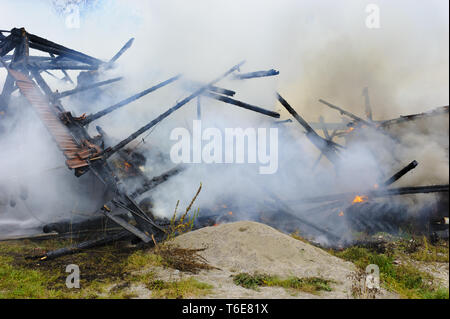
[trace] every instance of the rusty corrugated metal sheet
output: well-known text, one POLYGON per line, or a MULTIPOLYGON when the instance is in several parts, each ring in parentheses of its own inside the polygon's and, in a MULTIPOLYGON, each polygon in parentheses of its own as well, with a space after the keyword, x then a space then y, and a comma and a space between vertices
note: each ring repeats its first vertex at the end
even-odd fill
POLYGON ((43 123, 66 158, 66 163, 69 168, 74 169, 88 166, 87 158, 94 154, 91 147, 79 144, 72 135, 69 130, 61 121, 56 111, 51 105, 49 100, 41 91, 35 83, 29 77, 18 71, 8 69, 9 74, 16 80, 16 83, 21 93, 30 103, 43 123))

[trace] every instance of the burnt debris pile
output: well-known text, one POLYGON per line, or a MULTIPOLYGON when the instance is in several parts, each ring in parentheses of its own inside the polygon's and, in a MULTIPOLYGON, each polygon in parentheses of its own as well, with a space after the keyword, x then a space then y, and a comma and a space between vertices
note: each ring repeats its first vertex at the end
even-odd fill
MULTIPOLYGON (((100 119, 159 89, 179 80, 183 75, 175 75, 144 90, 92 114, 76 114, 63 105, 64 98, 75 95, 87 103, 109 85, 124 80, 120 77, 98 81, 98 74, 114 67, 121 57, 132 45, 133 39, 129 40, 110 60, 104 61, 27 32, 24 28, 14 28, 9 31, 0 31, 0 66, 7 71, 0 97, 0 138, 9 134, 2 124, 12 119, 15 111, 11 101, 19 97, 24 100, 46 128, 49 135, 65 158, 65 166, 74 172, 75 179, 87 175, 93 176, 102 186, 100 198, 103 202, 94 213, 68 220, 63 219, 43 225, 43 234, 63 236, 94 234, 93 238, 70 247, 48 252, 39 258, 49 259, 97 246, 124 240, 139 243, 151 244, 165 238, 173 222, 165 218, 159 218, 152 213, 152 201, 148 194, 164 182, 180 174, 186 167, 176 166, 157 176, 149 176, 141 168, 147 161, 146 156, 128 147, 131 143, 192 100, 197 100, 197 116, 201 117, 201 98, 213 99, 276 119, 281 118, 279 113, 235 99, 235 91, 220 87, 219 82, 227 77, 238 81, 278 75, 278 71, 272 70, 241 73, 240 68, 245 62, 240 62, 207 83, 185 80, 189 91, 183 99, 172 102, 164 112, 119 142, 115 141, 108 136, 108 129, 96 126, 97 135, 93 136, 88 133, 88 126, 100 119), (76 87, 65 91, 52 89, 45 78, 49 76, 72 84, 76 87), (68 71, 78 71, 76 86, 68 71), (137 186, 131 189, 127 186, 131 180, 137 186), (31 49, 40 54, 31 55, 31 49), (63 77, 56 76, 56 72, 61 73, 63 77)), ((434 236, 448 225, 448 197, 449 185, 428 185, 409 187, 395 187, 394 183, 421 163, 409 158, 404 167, 376 185, 357 193, 340 193, 290 200, 282 199, 268 188, 263 187, 266 196, 260 200, 264 209, 258 209, 256 220, 269 224, 285 231, 294 231, 298 230, 314 238, 322 237, 335 244, 345 243, 346 239, 338 229, 343 225, 350 230, 374 233, 378 231, 398 231, 407 220, 407 206, 393 205, 377 200, 417 193, 439 193, 438 200, 430 211, 428 220, 418 222, 427 225, 427 230, 434 236), (330 220, 335 225, 336 229, 330 228, 330 220), (321 220, 328 220, 322 226, 321 220)), ((316 147, 320 154, 312 168, 312 172, 322 159, 332 164, 338 178, 341 157, 353 140, 367 138, 366 131, 374 131, 396 140, 394 134, 390 128, 407 121, 436 116, 448 116, 448 106, 438 108, 428 113, 412 115, 386 121, 373 121, 367 88, 365 94, 366 120, 324 100, 319 101, 337 111, 348 120, 341 123, 326 123, 322 117, 315 123, 308 123, 278 92, 275 97, 292 118, 274 121, 274 125, 283 129, 289 129, 298 123, 305 131, 306 138, 316 147), (344 137, 346 145, 333 141, 338 137, 344 137)), ((241 218, 238 210, 231 209, 232 200, 216 209, 205 208, 195 221, 193 227, 204 227, 241 218)), ((10 199, 9 205, 14 206, 16 201, 10 199)), ((27 200, 24 189, 22 199, 27 200)))

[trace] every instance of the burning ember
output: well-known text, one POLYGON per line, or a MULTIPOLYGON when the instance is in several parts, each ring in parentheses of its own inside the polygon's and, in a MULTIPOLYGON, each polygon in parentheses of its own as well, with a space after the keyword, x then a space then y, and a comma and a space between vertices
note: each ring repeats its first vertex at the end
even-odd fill
POLYGON ((353 199, 352 204, 365 202, 366 201, 368 200, 368 197, 364 195, 358 195, 353 199))

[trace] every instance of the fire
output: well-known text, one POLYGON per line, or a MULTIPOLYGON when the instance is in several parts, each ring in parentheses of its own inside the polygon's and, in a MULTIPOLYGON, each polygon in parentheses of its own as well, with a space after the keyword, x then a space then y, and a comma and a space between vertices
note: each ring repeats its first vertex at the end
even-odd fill
POLYGON ((352 204, 356 203, 360 203, 368 200, 367 196, 363 195, 359 196, 361 195, 357 195, 357 197, 356 195, 352 202, 352 204))
POLYGON ((338 215, 339 216, 344 216, 344 212, 342 211, 340 211, 338 215))
POLYGON ((231 216, 233 213, 232 211, 229 211, 228 214, 229 215, 231 216))
POLYGON ((349 127, 349 129, 345 132, 349 133, 353 131, 354 129, 354 127, 349 127))

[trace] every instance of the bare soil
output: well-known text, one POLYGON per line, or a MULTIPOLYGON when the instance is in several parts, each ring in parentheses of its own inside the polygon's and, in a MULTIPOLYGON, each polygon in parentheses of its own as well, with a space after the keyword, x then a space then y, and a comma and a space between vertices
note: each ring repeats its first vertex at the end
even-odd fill
MULTIPOLYGON (((351 262, 347 262, 305 242, 293 238, 269 226, 260 223, 248 221, 238 222, 207 227, 181 235, 175 238, 171 243, 182 248, 194 249, 205 248, 198 253, 207 260, 210 265, 219 269, 201 271, 197 274, 190 274, 167 268, 158 267, 152 269, 160 279, 170 281, 185 278, 192 276, 198 280, 212 285, 214 289, 206 298, 346 298, 352 298, 351 290, 352 280, 348 276, 357 269, 351 262), (276 287, 262 287, 257 290, 243 288, 234 284, 232 276, 243 272, 252 274, 256 272, 285 277, 291 276, 302 277, 318 277, 334 281, 330 292, 324 291, 319 294, 313 294, 276 287)), ((131 289, 141 298, 151 297, 151 292, 144 288, 135 286, 131 289)), ((382 291, 378 298, 396 298, 395 294, 382 291)))

